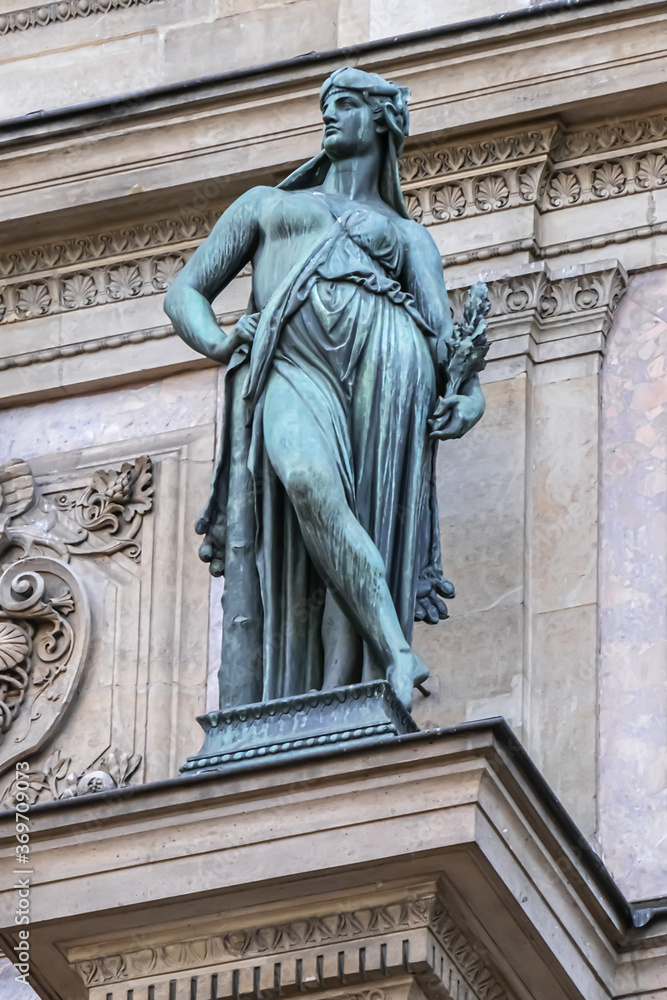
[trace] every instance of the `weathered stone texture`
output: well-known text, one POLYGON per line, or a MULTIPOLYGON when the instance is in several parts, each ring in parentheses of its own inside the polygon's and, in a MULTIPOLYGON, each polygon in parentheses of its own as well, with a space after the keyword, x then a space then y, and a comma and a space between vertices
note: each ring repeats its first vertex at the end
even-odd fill
MULTIPOLYGON (((591 842, 598 843, 621 888, 635 899, 667 893, 665 728, 667 719, 665 437, 667 321, 667 119, 664 100, 666 7, 651 0, 599 0, 525 19, 380 46, 353 59, 412 88, 411 133, 401 171, 410 213, 429 227, 439 247, 455 306, 482 271, 492 293, 486 416, 466 439, 441 448, 438 477, 444 568, 458 588, 446 624, 417 628, 417 646, 433 670, 429 699, 416 695, 415 718, 422 727, 446 726, 500 714, 506 717, 591 842), (624 301, 625 268, 633 273, 624 301)), ((194 716, 205 708, 216 708, 221 588, 198 562, 192 525, 207 498, 223 377, 179 343, 160 312, 163 292, 230 198, 255 182, 273 184, 320 146, 316 88, 344 59, 334 54, 221 81, 204 89, 129 100, 116 110, 16 124, 1 132, 0 196, 0 463, 13 456, 28 460, 40 489, 79 488, 92 474, 146 454, 155 460, 154 507, 142 520, 140 566, 119 554, 79 569, 92 595, 96 640, 78 705, 35 768, 58 749, 82 771, 113 746, 143 760, 131 783, 171 776, 199 743, 194 716)), ((0 118, 151 87, 493 12, 530 8, 520 0, 450 4, 300 0, 296 4, 169 0, 114 3, 102 17, 96 0, 65 0, 15 16, 16 0, 0 0, 3 61, 0 71, 0 118)), ((664 995, 664 954, 645 948, 646 978, 638 958, 624 960, 615 987, 618 996, 664 995)), ((428 810, 405 829, 406 852, 470 836, 455 805, 432 826, 428 810)), ((119 881, 114 847, 94 905, 126 902, 137 886, 133 867, 119 881)), ((300 874, 315 850, 321 867, 331 866, 339 835, 315 842, 312 824, 289 856, 300 874)), ((226 329, 245 307, 250 278, 245 272, 215 306, 226 329)), ((203 859, 221 840, 205 809, 186 831, 203 859)), ((518 874, 510 889, 539 937, 545 926, 518 874)), ((143 886, 156 887, 152 853, 162 849, 160 830, 141 854, 143 886)), ((244 867, 248 877, 274 877, 264 842, 244 867)), ((491 858, 498 873, 523 835, 519 832, 491 858)), ((71 880, 83 895, 96 845, 71 880)), ((394 788, 368 788, 369 802, 394 804, 394 788)), ((570 932, 575 920, 566 902, 553 924, 570 932)), ((313 825, 321 824, 328 803, 307 803, 313 825)), ((55 913, 66 895, 57 883, 47 901, 55 913)), ((582 990, 587 997, 609 996, 597 979, 582 990)), ((185 861, 178 869, 182 894, 192 890, 185 861)), ((601 969, 603 946, 581 966, 601 969)), ((504 830, 504 813, 478 822, 504 830)), ((423 794, 437 798, 443 789, 434 781, 423 794)), ((55 865, 75 862, 65 850, 55 865)), ((236 855, 228 869, 239 879, 236 855)))
POLYGON ((613 325, 603 375, 602 412, 600 638, 600 834, 605 860, 631 899, 667 893, 667 844, 665 818, 667 811, 667 533, 667 281, 667 268, 634 277, 613 325))

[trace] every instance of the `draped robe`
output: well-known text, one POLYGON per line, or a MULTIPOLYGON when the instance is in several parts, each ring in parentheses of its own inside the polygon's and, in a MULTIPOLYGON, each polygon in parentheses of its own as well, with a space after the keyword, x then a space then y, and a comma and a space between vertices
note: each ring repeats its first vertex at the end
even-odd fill
MULTIPOLYGON (((223 634, 220 685, 221 707, 269 700, 321 687, 324 667, 322 620, 326 589, 304 545, 295 511, 269 461, 263 441, 263 402, 270 379, 286 379, 319 427, 343 483, 347 503, 380 552, 386 568, 387 581, 405 638, 411 642, 418 579, 442 577, 434 469, 436 444, 428 437, 427 418, 432 414, 437 392, 431 340, 435 336, 398 280, 403 267, 403 241, 390 219, 356 206, 334 221, 306 256, 295 265, 264 306, 252 345, 235 352, 226 375, 221 452, 207 509, 196 527, 224 565, 223 634)), ((353 667, 355 681, 362 680, 363 651, 353 667)))

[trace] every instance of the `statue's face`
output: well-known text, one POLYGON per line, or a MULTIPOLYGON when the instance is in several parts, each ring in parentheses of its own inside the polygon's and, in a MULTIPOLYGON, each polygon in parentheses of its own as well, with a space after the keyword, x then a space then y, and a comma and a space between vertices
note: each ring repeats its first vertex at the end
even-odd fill
POLYGON ((378 142, 378 131, 371 107, 364 101, 362 96, 353 91, 334 90, 327 96, 323 110, 324 132, 322 147, 331 160, 340 160, 365 153, 378 142))

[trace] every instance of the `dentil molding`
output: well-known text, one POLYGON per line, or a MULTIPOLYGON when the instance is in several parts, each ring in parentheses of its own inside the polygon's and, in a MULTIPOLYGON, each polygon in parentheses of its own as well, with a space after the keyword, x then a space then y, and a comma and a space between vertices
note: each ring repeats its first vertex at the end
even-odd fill
POLYGON ((193 991, 201 984, 201 995, 222 999, 252 993, 268 999, 298 990, 331 990, 349 983, 345 996, 367 998, 350 988, 353 983, 382 978, 378 986, 391 988, 392 977, 413 975, 426 996, 435 1000, 466 995, 477 1000, 508 1000, 507 991, 496 970, 492 969, 471 935, 454 917, 442 893, 433 892, 421 896, 318 915, 304 916, 282 923, 239 928, 194 939, 151 945, 135 948, 73 961, 80 948, 71 949, 66 955, 94 998, 97 994, 113 1000, 125 998, 128 987, 151 991, 151 981, 169 975, 174 996, 185 987, 193 991))

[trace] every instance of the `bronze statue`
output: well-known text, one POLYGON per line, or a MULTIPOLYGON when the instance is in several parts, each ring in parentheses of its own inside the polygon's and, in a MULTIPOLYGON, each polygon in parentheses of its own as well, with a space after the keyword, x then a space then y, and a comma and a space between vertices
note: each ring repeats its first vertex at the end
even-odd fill
POLYGON ((455 338, 439 253, 428 231, 407 216, 398 181, 397 158, 408 130, 407 90, 373 74, 349 68, 336 71, 323 85, 320 96, 324 127, 321 153, 290 175, 278 188, 253 187, 231 205, 169 289, 164 306, 179 335, 196 351, 227 365, 222 449, 209 504, 196 530, 205 537, 199 553, 215 576, 225 574, 222 664, 220 674, 221 708, 385 677, 409 707, 413 686, 428 677, 428 669, 410 649, 414 617, 434 621, 447 615, 442 599, 452 586, 442 578, 434 470, 437 440, 460 437, 480 419, 485 406, 478 379, 486 347, 481 327, 470 330, 454 376, 450 370, 455 338), (249 309, 228 337, 218 327, 210 303, 250 260, 254 269, 249 309))

